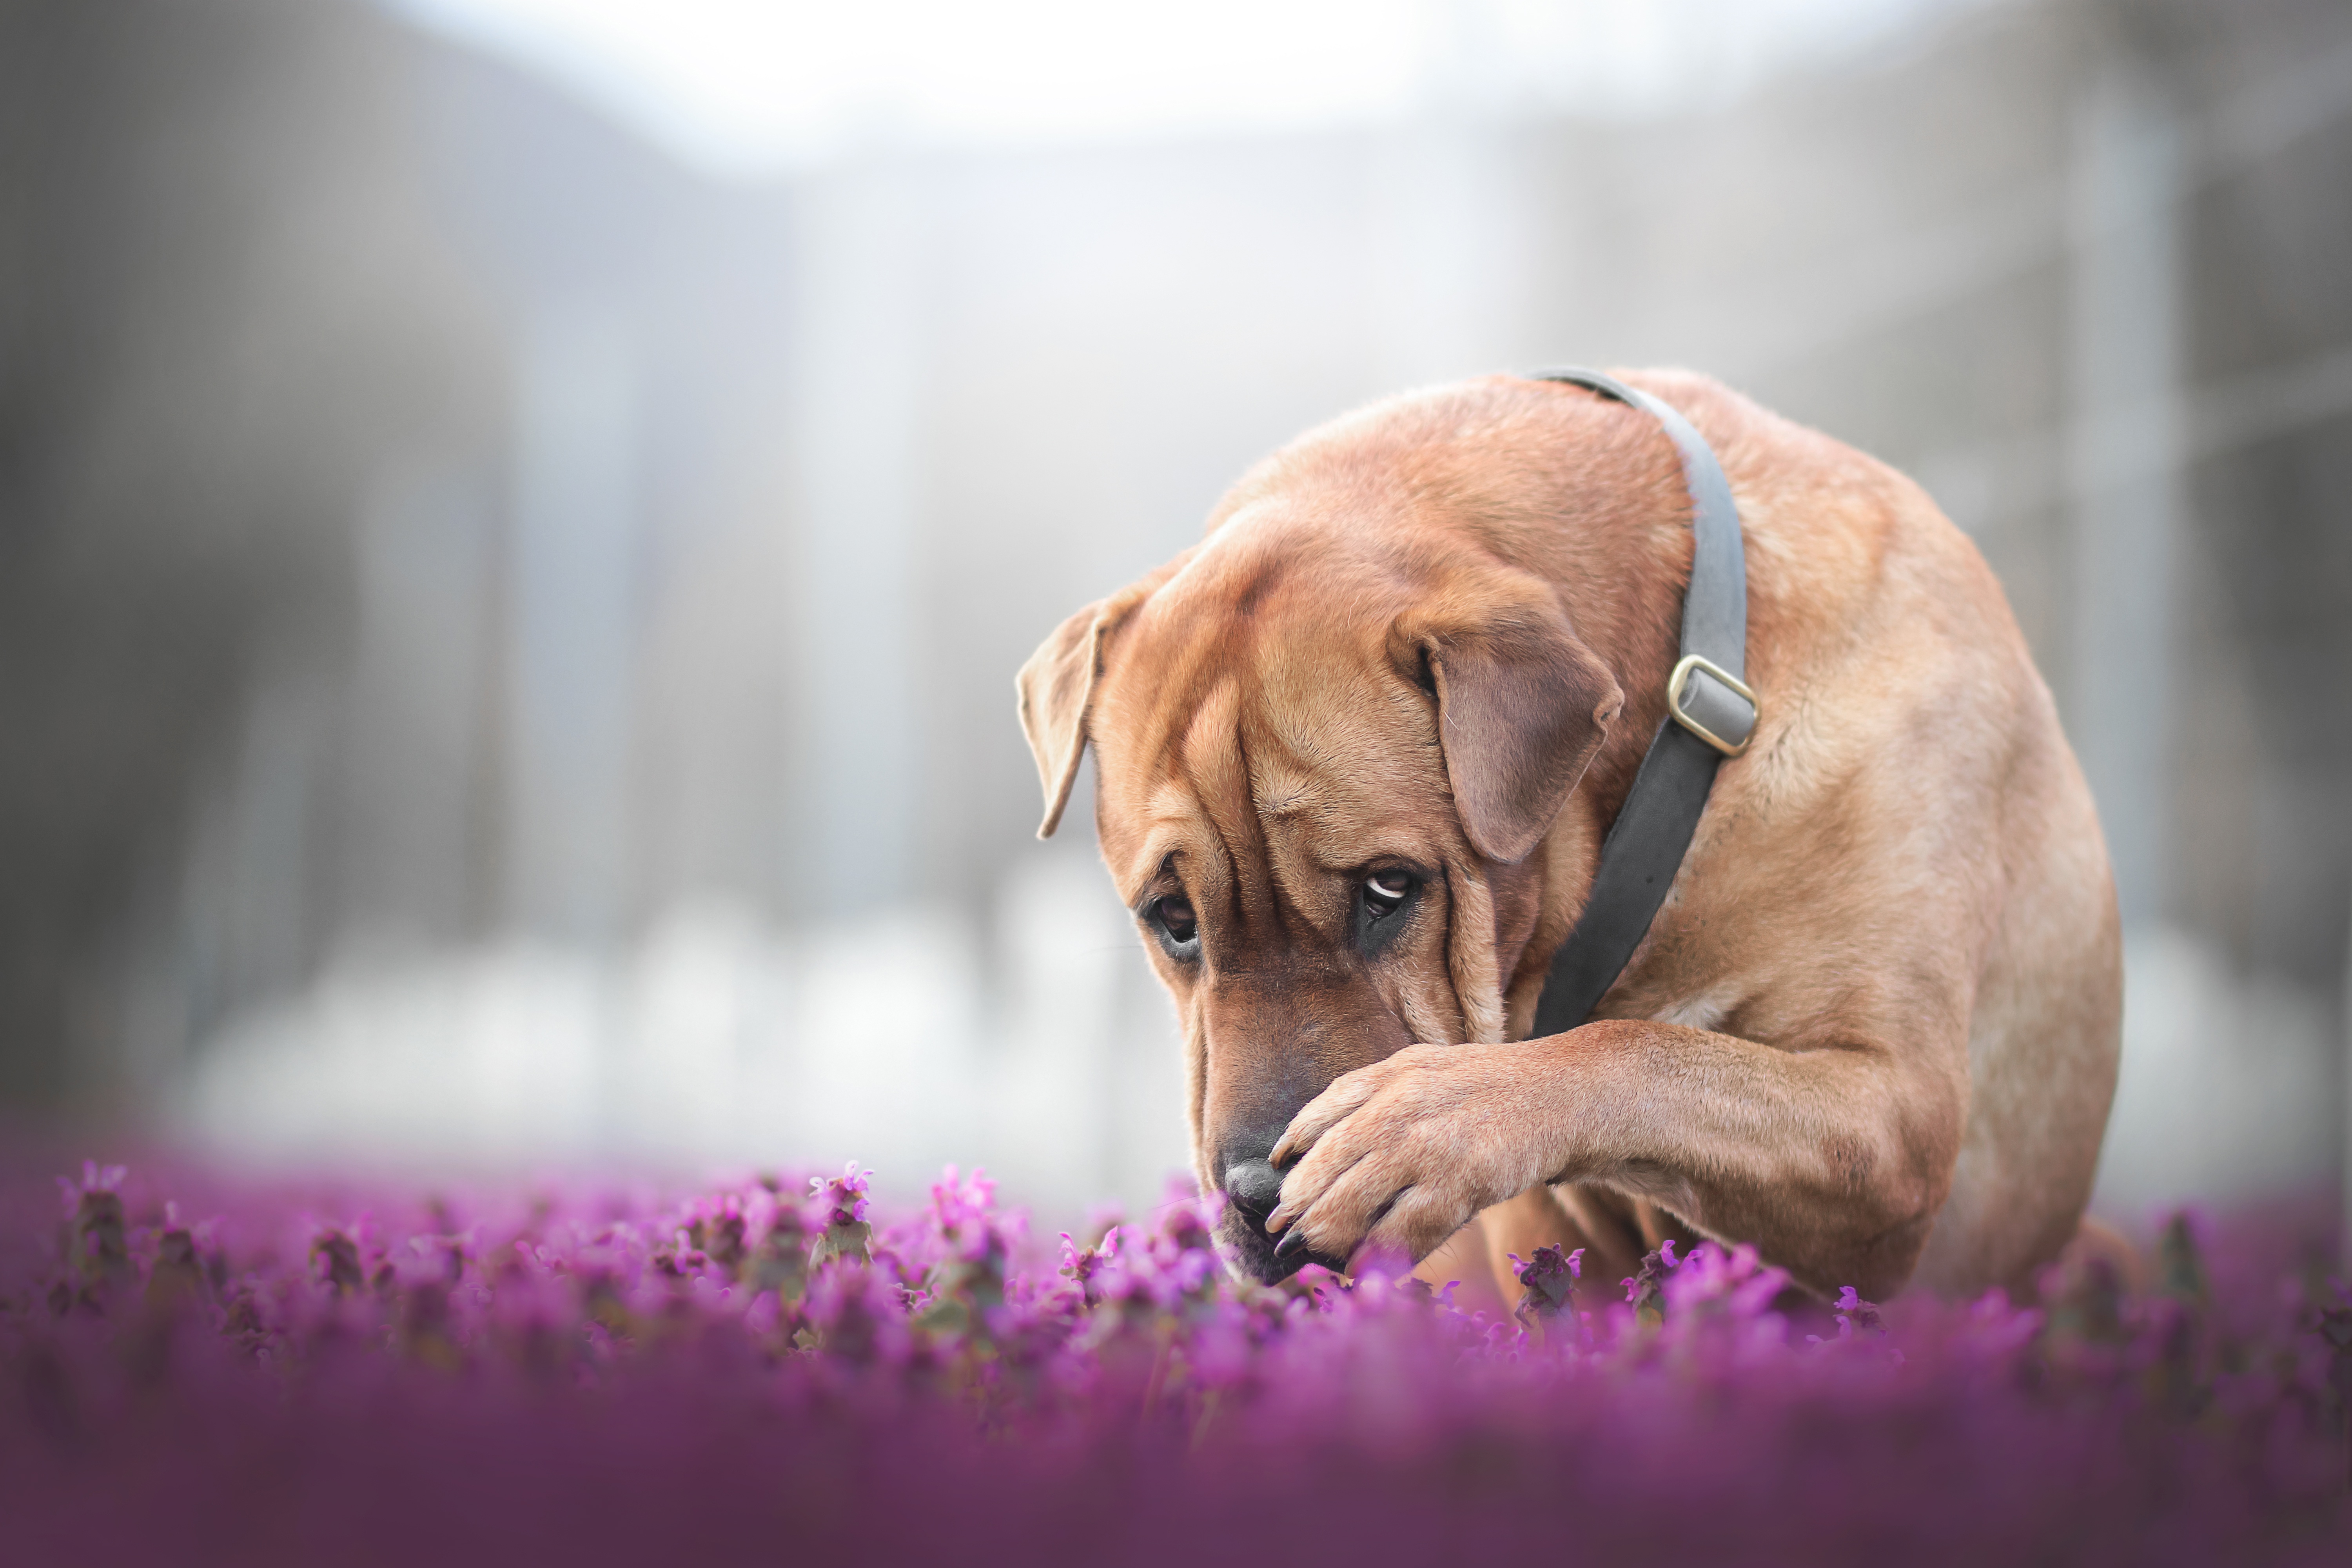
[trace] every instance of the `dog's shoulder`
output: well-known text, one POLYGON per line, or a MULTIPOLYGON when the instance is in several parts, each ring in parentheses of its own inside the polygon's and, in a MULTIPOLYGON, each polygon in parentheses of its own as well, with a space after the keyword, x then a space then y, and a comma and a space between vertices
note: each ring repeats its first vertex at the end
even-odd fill
MULTIPOLYGON (((1769 623, 1786 617, 1811 621, 1834 639, 1865 631, 1883 636, 1897 628, 2002 654, 2009 662, 2024 663, 2023 643, 1996 577, 1976 547, 1916 482, 1885 461, 1762 405, 1709 376, 1685 370, 1628 372, 1623 378, 1669 402, 1691 420, 1715 450, 1738 502, 1748 550, 1752 614, 1769 623)), ((1768 642, 1776 631, 1801 637, 1799 626, 1768 629, 1768 642)))

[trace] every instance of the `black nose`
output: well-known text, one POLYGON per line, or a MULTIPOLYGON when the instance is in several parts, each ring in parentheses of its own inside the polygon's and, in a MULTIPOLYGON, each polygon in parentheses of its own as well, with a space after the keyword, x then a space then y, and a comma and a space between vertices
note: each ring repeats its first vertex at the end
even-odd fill
POLYGON ((1266 1160, 1257 1159, 1235 1163, 1225 1172, 1223 1185, 1226 1194, 1234 1205, 1261 1223, 1278 1204, 1283 1177, 1266 1160))

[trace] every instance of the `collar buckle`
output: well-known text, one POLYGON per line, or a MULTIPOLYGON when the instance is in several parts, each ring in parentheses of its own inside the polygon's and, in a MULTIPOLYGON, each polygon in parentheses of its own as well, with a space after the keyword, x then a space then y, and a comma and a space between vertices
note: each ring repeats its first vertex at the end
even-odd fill
POLYGON ((1748 750, 1761 714, 1754 690, 1703 655, 1687 654, 1675 666, 1667 683, 1667 708, 1672 719, 1727 757, 1738 757, 1748 750))

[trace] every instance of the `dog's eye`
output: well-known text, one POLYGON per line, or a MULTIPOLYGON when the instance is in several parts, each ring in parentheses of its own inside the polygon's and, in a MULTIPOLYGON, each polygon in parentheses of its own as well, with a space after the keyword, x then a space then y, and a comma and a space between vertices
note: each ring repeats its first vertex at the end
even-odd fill
POLYGON ((1410 897, 1413 888, 1412 879, 1400 872, 1383 872, 1368 878, 1363 885, 1363 897, 1368 910, 1376 921, 1397 913, 1410 897))
POLYGON ((1150 909, 1152 920, 1173 956, 1187 957, 1196 949, 1198 928, 1196 914, 1189 900, 1181 896, 1167 896, 1155 900, 1150 909))

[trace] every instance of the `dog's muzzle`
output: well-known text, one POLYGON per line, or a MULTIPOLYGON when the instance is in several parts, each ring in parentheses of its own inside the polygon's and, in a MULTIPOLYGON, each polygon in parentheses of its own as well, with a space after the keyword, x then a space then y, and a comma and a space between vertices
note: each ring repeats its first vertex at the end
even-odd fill
POLYGON ((1223 1187, 1230 1203, 1261 1226, 1278 1203, 1283 1178, 1268 1161, 1262 1159, 1236 1163, 1225 1172, 1223 1187))
POLYGON ((1266 1232, 1264 1222, 1279 1204, 1283 1176, 1265 1158, 1238 1161, 1228 1166, 1222 1184, 1228 1204, 1218 1228, 1228 1264, 1238 1273, 1265 1284, 1276 1284, 1310 1262, 1334 1267, 1331 1261, 1300 1252, 1286 1258, 1276 1256, 1276 1238, 1266 1232))

